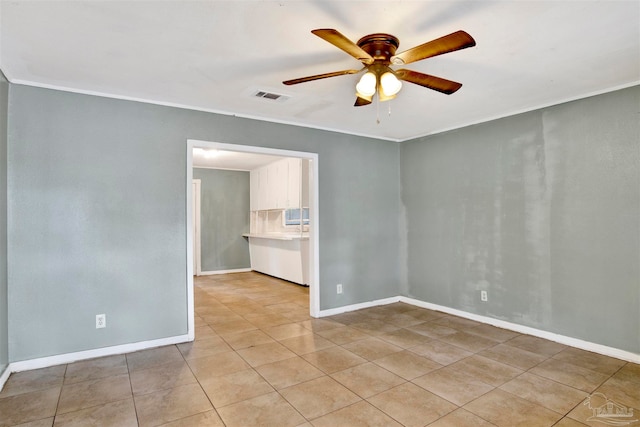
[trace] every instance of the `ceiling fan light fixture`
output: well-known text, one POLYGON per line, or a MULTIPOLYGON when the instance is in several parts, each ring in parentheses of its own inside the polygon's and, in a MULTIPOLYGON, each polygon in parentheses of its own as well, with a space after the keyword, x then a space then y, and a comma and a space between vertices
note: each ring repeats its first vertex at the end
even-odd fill
POLYGON ((386 96, 392 96, 396 94, 401 90, 402 84, 400 80, 391 72, 388 71, 381 75, 380 83, 382 90, 386 96))
POLYGON ((363 95, 363 97, 370 97, 374 95, 376 90, 377 81, 377 77, 373 72, 369 71, 362 76, 360 80, 356 86, 356 90, 359 95, 363 95))

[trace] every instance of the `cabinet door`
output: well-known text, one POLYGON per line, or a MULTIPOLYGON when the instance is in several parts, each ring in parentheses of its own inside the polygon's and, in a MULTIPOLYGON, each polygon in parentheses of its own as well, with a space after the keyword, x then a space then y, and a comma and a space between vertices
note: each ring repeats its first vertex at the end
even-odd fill
POLYGON ((288 178, 286 183, 287 193, 287 197, 286 208, 300 208, 301 174, 301 159, 292 158, 287 159, 288 178))
POLYGON ((251 170, 250 173, 250 210, 253 211, 259 210, 259 195, 260 191, 259 186, 259 170, 251 170))
POLYGON ((266 167, 261 167, 263 168, 258 169, 258 176, 259 176, 258 180, 259 184, 258 191, 258 205, 257 210, 263 210, 268 209, 268 200, 267 202, 268 194, 268 171, 266 167))

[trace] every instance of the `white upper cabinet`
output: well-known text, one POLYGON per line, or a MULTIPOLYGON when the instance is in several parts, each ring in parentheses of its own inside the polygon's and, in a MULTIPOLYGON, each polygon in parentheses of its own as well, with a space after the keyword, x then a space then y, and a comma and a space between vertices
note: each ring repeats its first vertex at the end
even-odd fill
POLYGON ((300 207, 301 177, 302 160, 294 158, 285 158, 251 171, 250 174, 250 209, 253 211, 260 210, 283 209, 300 207))

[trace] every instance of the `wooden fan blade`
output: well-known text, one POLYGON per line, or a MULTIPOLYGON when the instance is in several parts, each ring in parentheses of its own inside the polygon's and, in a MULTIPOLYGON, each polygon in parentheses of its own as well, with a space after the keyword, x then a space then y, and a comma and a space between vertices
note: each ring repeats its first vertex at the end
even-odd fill
POLYGON ((357 98, 354 104, 355 107, 357 107, 371 104, 372 102, 372 101, 371 97, 368 98, 364 98, 360 96, 357 96, 357 98))
POLYGON ((396 65, 407 64, 431 57, 477 45, 475 41, 467 32, 461 30, 450 34, 415 47, 402 52, 392 57, 391 62, 396 65))
POLYGON ((339 76, 351 74, 356 74, 362 70, 341 70, 343 71, 338 71, 305 77, 283 81, 283 84, 288 85, 292 85, 312 81, 326 78, 339 76))
POLYGON ((455 92, 462 87, 462 84, 434 76, 406 69, 396 70, 395 73, 397 78, 401 80, 416 84, 448 95, 455 92))
POLYGON ((311 31, 312 33, 342 50, 367 65, 374 63, 374 58, 360 47, 335 29, 317 29, 311 31))

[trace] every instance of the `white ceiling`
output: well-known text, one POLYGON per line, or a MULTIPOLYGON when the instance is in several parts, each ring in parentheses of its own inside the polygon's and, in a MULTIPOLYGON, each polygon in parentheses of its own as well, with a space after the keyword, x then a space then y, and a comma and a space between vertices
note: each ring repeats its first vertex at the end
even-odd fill
POLYGON ((274 162, 284 157, 270 155, 244 152, 236 152, 232 151, 207 148, 193 148, 193 167, 202 168, 224 169, 249 171, 274 162))
POLYGON ((640 83, 640 1, 571 1, 549 0, 525 1, 286 1, 22 1, 0 0, 0 67, 11 82, 158 103, 398 141, 405 140, 640 83), (354 41, 367 34, 381 32, 391 33, 400 39, 399 52, 461 29, 474 36, 478 46, 410 64, 407 68, 461 82, 464 86, 450 97, 406 82, 395 101, 354 108, 356 75, 343 76, 292 86, 281 85, 283 80, 344 69, 359 68, 360 62, 309 32, 317 28, 335 28, 354 41), (286 102, 271 101, 250 96, 260 89, 290 96, 286 102))

